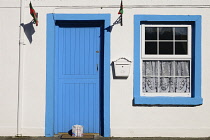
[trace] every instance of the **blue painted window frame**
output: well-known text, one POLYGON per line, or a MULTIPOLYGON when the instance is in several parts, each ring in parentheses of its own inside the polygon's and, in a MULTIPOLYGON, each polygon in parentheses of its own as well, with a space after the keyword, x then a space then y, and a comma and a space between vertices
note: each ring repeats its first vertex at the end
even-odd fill
POLYGON ((200 105, 204 102, 201 96, 201 16, 199 15, 134 15, 134 95, 133 104, 136 105, 178 105, 191 106, 200 105), (140 71, 141 65, 140 67, 141 55, 141 42, 140 44, 141 36, 141 30, 140 26, 142 23, 146 23, 149 22, 158 22, 177 23, 181 22, 182 23, 186 22, 187 23, 192 25, 192 33, 193 31, 192 38, 192 75, 191 73, 192 78, 191 82, 192 90, 191 92, 192 96, 190 97, 150 97, 140 96, 140 83, 141 85, 140 76, 140 71))
MULTIPOLYGON (((54 72, 55 56, 54 58, 55 52, 55 24, 56 20, 103 20, 104 22, 104 27, 107 28, 110 26, 110 14, 47 14, 47 40, 46 44, 47 48, 46 55, 46 106, 45 127, 45 135, 46 137, 50 137, 54 136, 54 123, 53 125, 54 120, 53 116, 54 116, 54 85, 54 80, 55 76, 54 72)), ((102 129, 103 127, 102 134, 105 138, 110 136, 110 32, 108 31, 104 31, 104 71, 103 92, 103 102, 104 102, 103 107, 104 113, 103 111, 102 129)))

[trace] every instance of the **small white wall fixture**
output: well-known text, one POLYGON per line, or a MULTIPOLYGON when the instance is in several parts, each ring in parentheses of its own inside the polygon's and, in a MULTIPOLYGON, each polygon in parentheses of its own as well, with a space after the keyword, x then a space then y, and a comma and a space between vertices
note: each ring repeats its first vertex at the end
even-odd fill
POLYGON ((130 71, 131 61, 123 57, 120 58, 115 61, 113 61, 114 65, 115 75, 115 77, 119 77, 126 78, 129 76, 130 71))

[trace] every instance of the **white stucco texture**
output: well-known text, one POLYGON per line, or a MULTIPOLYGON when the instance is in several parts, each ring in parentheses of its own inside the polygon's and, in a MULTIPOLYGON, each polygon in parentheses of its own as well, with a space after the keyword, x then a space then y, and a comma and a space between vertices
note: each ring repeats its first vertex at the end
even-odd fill
MULTIPOLYGON (((123 26, 115 25, 112 30, 110 41, 111 54, 110 63, 121 57, 124 57, 132 61, 131 65, 130 74, 127 79, 113 79, 112 69, 110 69, 110 126, 111 132, 110 136, 117 137, 205 137, 210 136, 210 99, 209 88, 210 74, 209 70, 210 66, 210 46, 209 48, 210 40, 209 38, 210 34, 210 20, 209 16, 210 10, 210 1, 202 0, 166 0, 130 0, 128 1, 123 1, 124 7, 123 22, 123 26), (132 104, 133 98, 133 76, 134 26, 134 14, 159 15, 202 15, 202 91, 203 105, 192 107, 161 107, 155 106, 151 107, 145 106, 135 106, 132 104), (199 9, 199 5, 203 7, 199 9)), ((115 1, 111 0, 79 0, 75 1, 63 0, 32 0, 33 6, 38 13, 39 25, 30 27, 31 38, 29 40, 25 33, 24 39, 23 56, 23 76, 21 77, 23 81, 22 99, 22 115, 21 132, 23 136, 45 136, 46 77, 46 16, 48 13, 83 14, 111 14, 111 24, 118 18, 118 14, 120 0, 115 1)), ((0 136, 15 136, 17 133, 17 115, 18 93, 18 79, 19 57, 19 37, 20 15, 20 6, 19 2, 12 2, 15 0, 1 0, 0 4, 0 59, 0 111, 1 115, 0 120, 0 136)), ((25 25, 30 23, 32 18, 29 12, 29 5, 30 0, 25 0, 24 21, 25 25)))

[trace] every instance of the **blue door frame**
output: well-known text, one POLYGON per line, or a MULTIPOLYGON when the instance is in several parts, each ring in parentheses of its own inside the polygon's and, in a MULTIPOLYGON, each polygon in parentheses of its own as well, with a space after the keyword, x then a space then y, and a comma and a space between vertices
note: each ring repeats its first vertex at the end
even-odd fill
MULTIPOLYGON (((55 22, 59 20, 69 21, 73 20, 80 21, 82 20, 93 21, 99 20, 104 22, 104 30, 110 26, 110 14, 48 14, 47 17, 47 49, 46 54, 47 52, 46 63, 46 110, 45 131, 45 135, 46 137, 50 137, 54 136, 54 109, 55 103, 54 105, 55 85, 55 27, 55 22)), ((110 32, 106 31, 104 31, 104 45, 103 72, 103 80, 102 84, 103 88, 102 92, 103 100, 103 115, 101 121, 101 127, 100 125, 101 130, 100 134, 105 137, 109 137, 110 135, 110 32)))

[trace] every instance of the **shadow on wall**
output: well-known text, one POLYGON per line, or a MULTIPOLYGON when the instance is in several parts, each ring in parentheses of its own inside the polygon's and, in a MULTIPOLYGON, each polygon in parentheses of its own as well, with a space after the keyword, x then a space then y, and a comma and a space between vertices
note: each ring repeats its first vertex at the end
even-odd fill
POLYGON ((25 35, 26 35, 29 42, 32 43, 33 39, 32 40, 32 36, 35 32, 35 30, 33 26, 33 22, 32 22, 25 24, 23 23, 19 24, 23 27, 24 31, 25 35))
POLYGON ((112 61, 111 65, 112 69, 113 79, 119 79, 124 80, 122 79, 126 80, 128 77, 118 77, 114 75, 116 75, 115 72, 114 63, 112 61))

